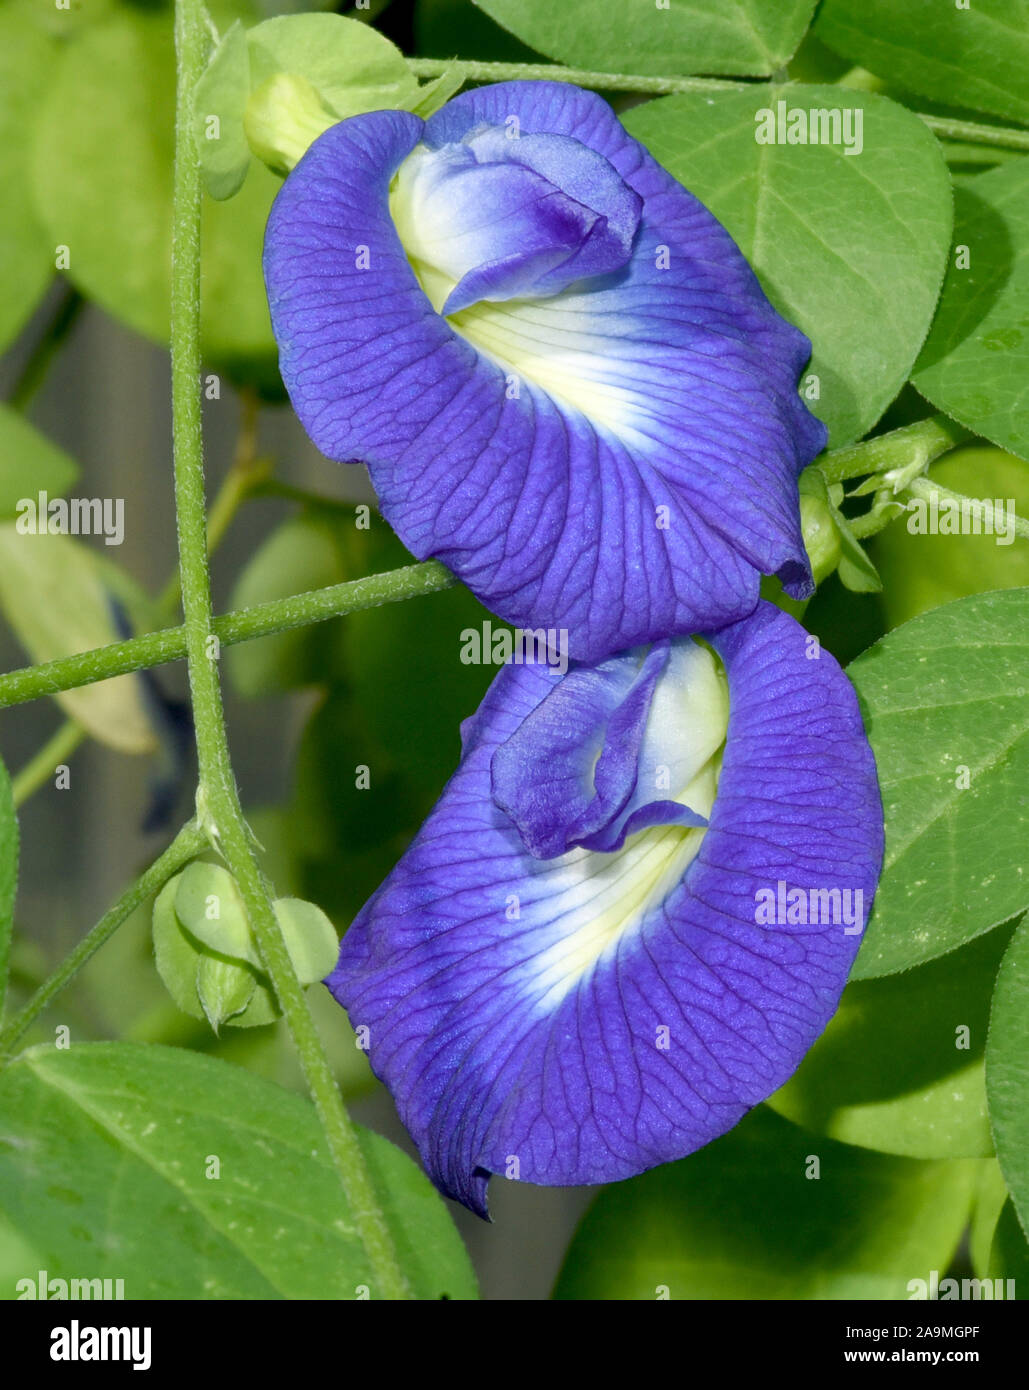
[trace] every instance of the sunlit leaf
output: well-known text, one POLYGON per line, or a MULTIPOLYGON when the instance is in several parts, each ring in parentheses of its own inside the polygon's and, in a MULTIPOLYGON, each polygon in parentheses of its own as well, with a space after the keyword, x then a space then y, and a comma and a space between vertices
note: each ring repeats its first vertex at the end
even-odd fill
POLYGON ((606 71, 651 74, 709 73, 716 74, 770 75, 787 62, 797 47, 811 19, 815 0, 722 0, 715 6, 708 0, 671 0, 659 6, 652 0, 621 0, 616 4, 597 4, 592 0, 475 0, 476 5, 533 49, 563 63, 606 71))
POLYGON ((947 1267, 964 1230, 978 1165, 971 1161, 925 1162, 873 1153, 805 1133, 761 1107, 726 1136, 685 1159, 604 1189, 589 1209, 569 1249, 556 1289, 556 1298, 618 1300, 907 1299, 909 1280, 947 1267))
MULTIPOLYGON (((84 542, 65 534, 20 534, 15 523, 0 524, 0 606, 13 631, 34 662, 41 662, 107 645, 122 639, 96 555, 84 542)), ((60 693, 56 700, 98 740, 123 752, 138 753, 153 751, 156 741, 139 680, 131 674, 60 693)))
POLYGON ((976 433, 1025 459, 1029 458, 1029 395, 1025 385, 1029 372, 1029 159, 1020 158, 955 187, 955 245, 935 321, 911 377, 919 391, 936 406, 976 433))
POLYGON ((747 257, 774 306, 812 339, 813 357, 801 380, 802 393, 810 408, 830 426, 832 444, 842 444, 866 434, 904 384, 928 330, 943 277, 950 239, 952 198, 949 176, 935 137, 912 113, 885 98, 836 87, 772 84, 748 91, 676 95, 633 108, 622 116, 627 129, 723 222, 747 257), (806 135, 814 128, 820 143, 787 143, 789 112, 801 111, 806 135), (774 133, 777 143, 759 143, 758 136, 774 133))
POLYGON ((1026 653, 1029 642, 1029 589, 1016 589, 969 597, 930 611, 888 634, 847 668, 858 694, 877 764, 885 816, 886 846, 882 878, 852 979, 890 974, 939 956, 1022 912, 1029 904, 1029 885, 1021 864, 1025 833, 1021 820, 1029 763, 1029 704, 1026 700, 1026 653))
MULTIPOLYGON (((0 1222, 9 1223, 32 1256, 22 1274, 34 1280, 42 1268, 51 1276, 123 1279, 126 1299, 351 1299, 379 1296, 311 1103, 236 1067, 180 1049, 122 1044, 81 1044, 65 1052, 46 1045, 22 1054, 0 1077, 0 1222)), ((475 1278, 444 1203, 410 1159, 375 1134, 360 1131, 360 1142, 408 1278, 418 1298, 475 1298, 475 1278)))

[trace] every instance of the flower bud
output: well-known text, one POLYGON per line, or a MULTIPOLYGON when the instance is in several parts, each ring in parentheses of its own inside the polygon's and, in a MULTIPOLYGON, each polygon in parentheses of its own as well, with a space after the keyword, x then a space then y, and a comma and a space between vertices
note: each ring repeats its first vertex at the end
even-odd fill
POLYGON ((244 128, 251 151, 276 173, 285 175, 297 164, 314 140, 339 119, 323 102, 310 82, 300 74, 280 72, 263 82, 250 95, 244 115, 244 128))
POLYGON ((819 584, 838 567, 842 554, 841 540, 829 504, 819 496, 811 493, 802 493, 800 499, 802 533, 815 584, 819 584))

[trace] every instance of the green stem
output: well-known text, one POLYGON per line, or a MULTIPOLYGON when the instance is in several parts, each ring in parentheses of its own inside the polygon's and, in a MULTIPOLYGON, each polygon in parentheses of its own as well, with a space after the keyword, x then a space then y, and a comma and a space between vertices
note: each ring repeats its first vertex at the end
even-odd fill
POLYGON ((0 1063, 9 1056, 13 1046, 51 1001, 135 910, 160 890, 171 877, 206 846, 205 836, 194 820, 181 829, 170 845, 126 891, 39 988, 0 1034, 0 1063))
MULTIPOLYGON (((470 82, 495 82, 515 79, 562 81, 598 91, 618 91, 657 96, 696 92, 707 93, 729 90, 761 89, 777 78, 750 80, 673 76, 663 77, 604 72, 545 63, 516 63, 410 58, 407 63, 417 77, 434 78, 458 67, 470 82)), ((1029 131, 916 112, 912 113, 941 137, 1019 150, 1029 150, 1029 131)))
POLYGON ((458 68, 468 82, 494 82, 514 79, 561 81, 596 90, 623 91, 657 96, 691 92, 706 92, 747 89, 759 84, 739 80, 692 77, 661 77, 612 73, 569 67, 542 62, 537 64, 410 58, 407 64, 417 77, 434 78, 458 68))
MULTIPOLYGON (((269 468, 256 463, 254 456, 257 403, 251 392, 245 392, 243 424, 236 458, 210 508, 207 524, 207 541, 209 555, 216 549, 243 501, 268 476, 269 468)), ((12 781, 12 791, 15 807, 20 807, 46 782, 56 766, 66 760, 87 737, 87 731, 73 719, 64 723, 12 781)), ((180 579, 177 569, 157 600, 157 613, 172 618, 180 596, 180 579)))
MULTIPOLYGON (((939 499, 954 502, 974 515, 978 516, 994 530, 996 521, 995 508, 990 500, 975 499, 956 492, 926 478, 917 478, 907 482, 906 491, 916 497, 930 502, 934 495, 939 499)), ((1014 535, 1029 539, 1029 521, 1004 508, 1001 517, 1012 525, 1014 535)))
POLYGON ((885 495, 877 494, 872 507, 864 514, 848 519, 848 524, 852 535, 858 540, 862 540, 878 533, 892 523, 904 511, 904 504, 897 501, 891 491, 885 495))
POLYGON ((857 444, 830 451, 819 458, 815 464, 829 484, 873 473, 882 473, 920 463, 923 468, 937 457, 971 438, 971 433, 946 416, 940 414, 857 444))
MULTIPOLYGON (((245 388, 242 393, 242 418, 233 462, 207 513, 206 531, 208 556, 214 553, 243 503, 252 492, 271 475, 270 461, 259 461, 256 455, 259 402, 255 392, 245 388)), ((173 617, 181 595, 181 578, 177 571, 169 580, 157 601, 158 612, 173 617)))
POLYGON ((87 731, 73 719, 64 722, 12 780, 12 794, 15 807, 19 807, 52 776, 57 766, 66 761, 87 736, 87 731))
MULTIPOLYGON (((349 613, 446 589, 458 581, 438 562, 430 561, 274 601, 215 618, 209 630, 226 646, 326 620, 349 613)), ((184 628, 168 628, 115 644, 14 671, 0 677, 0 709, 123 674, 184 658, 187 648, 184 628)), ((942 414, 855 445, 828 452, 815 464, 830 483, 883 471, 925 465, 972 436, 942 414)))
POLYGON ((955 140, 1029 152, 1029 130, 1009 128, 917 112, 920 119, 939 136, 955 140))
POLYGON ((206 47, 200 0, 177 0, 175 10, 177 68, 176 149, 173 201, 171 320, 173 451, 184 625, 199 767, 198 818, 234 876, 243 899, 258 948, 289 1027, 356 1228, 380 1294, 387 1299, 403 1299, 410 1294, 355 1129, 345 1109, 278 924, 241 808, 229 753, 215 652, 211 649, 212 615, 207 549, 200 392, 200 170, 191 132, 192 94, 203 71, 206 47))
MULTIPOLYGON (((362 610, 445 590, 458 582, 439 562, 430 561, 238 610, 214 619, 209 627, 222 647, 309 625, 362 610)), ((0 709, 138 670, 152 668, 187 656, 186 627, 163 629, 99 648, 0 675, 0 709)))

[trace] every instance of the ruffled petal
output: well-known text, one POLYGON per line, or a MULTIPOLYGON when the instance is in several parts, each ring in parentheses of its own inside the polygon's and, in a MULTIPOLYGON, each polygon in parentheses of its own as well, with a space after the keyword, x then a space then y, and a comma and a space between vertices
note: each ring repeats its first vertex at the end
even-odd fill
MULTIPOLYGON (((269 218, 264 268, 284 379, 306 431, 328 456, 367 461, 385 515, 415 556, 436 556, 456 572, 486 605, 516 626, 564 628, 572 657, 591 660, 658 638, 722 626, 753 610, 761 573, 777 573, 795 597, 811 591, 800 529, 796 476, 824 445, 825 431, 797 395, 796 382, 810 351, 806 337, 774 313, 738 248, 713 216, 628 136, 601 98, 561 83, 510 83, 469 92, 440 109, 424 126, 405 113, 383 112, 353 117, 320 136, 282 187, 269 218), (390 180, 419 143, 434 154, 467 141, 492 142, 513 116, 525 151, 520 192, 557 181, 565 198, 595 214, 522 248, 531 265, 520 264, 506 234, 477 245, 474 254, 492 258, 463 271, 464 294, 500 294, 521 286, 534 297, 471 302, 447 319, 436 313, 405 252, 389 209, 390 180), (576 175, 572 145, 617 174, 624 191, 586 170, 576 175), (548 276, 587 273, 557 293, 538 298, 548 276), (632 252, 622 269, 601 273, 626 239, 632 252), (564 259, 574 233, 583 236, 578 251, 564 259), (630 235, 636 200, 643 209, 630 235)), ((439 307, 459 282, 444 274, 439 307)))
POLYGON ((463 762, 405 856, 347 933, 330 987, 356 1026, 367 1026, 372 1067, 387 1085, 431 1175, 442 1190, 484 1215, 490 1173, 548 1185, 607 1183, 684 1155, 723 1133, 788 1078, 835 1010, 871 904, 882 856, 882 817, 874 766, 852 689, 829 654, 813 653, 805 631, 781 611, 761 603, 752 617, 708 638, 726 666, 731 711, 718 788, 707 830, 663 825, 633 836, 615 854, 579 850, 542 862, 529 854, 514 823, 491 799, 491 763, 556 687, 553 668, 515 665, 502 671, 466 729, 463 762), (812 902, 823 892, 852 905, 852 921, 764 920, 760 905, 768 895, 785 902, 796 889, 812 902))
POLYGON ((627 836, 646 826, 661 824, 705 826, 709 802, 705 797, 702 811, 691 804, 697 776, 724 741, 727 713, 721 686, 711 655, 692 641, 669 642, 610 659, 598 666, 578 668, 559 680, 516 730, 495 752, 491 766, 493 798, 515 824, 528 851, 537 858, 554 858, 578 847, 609 852, 621 848, 627 836))

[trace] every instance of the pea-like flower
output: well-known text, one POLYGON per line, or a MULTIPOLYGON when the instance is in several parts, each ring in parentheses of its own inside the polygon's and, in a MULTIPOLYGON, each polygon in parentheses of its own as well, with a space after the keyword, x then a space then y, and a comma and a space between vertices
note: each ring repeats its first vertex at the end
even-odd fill
POLYGON ((263 263, 282 374, 302 424, 325 455, 367 463, 383 512, 413 554, 443 560, 489 608, 517 626, 565 629, 571 655, 589 661, 655 639, 723 626, 754 610, 761 574, 776 574, 795 598, 810 593, 810 572, 801 536, 796 477, 825 444, 825 431, 799 398, 796 382, 811 349, 806 337, 774 312, 740 250, 710 212, 628 135, 603 99, 563 83, 512 82, 466 92, 424 122, 407 112, 385 111, 351 117, 321 134, 285 182, 270 215, 263 263))
POLYGON ((337 968, 326 982, 366 1041, 372 1066, 389 1088, 430 1174, 441 1190, 484 1215, 491 1173, 549 1186, 618 1180, 687 1154, 720 1135, 787 1080, 834 1012, 867 919, 882 859, 882 815, 874 764, 852 689, 837 664, 791 617, 762 602, 751 616, 700 641, 683 636, 561 671, 544 664, 510 665, 497 676, 477 713, 465 725, 462 763, 409 849, 344 937, 337 968))

